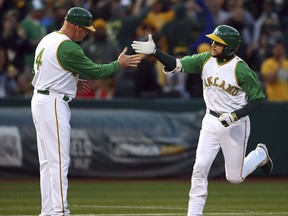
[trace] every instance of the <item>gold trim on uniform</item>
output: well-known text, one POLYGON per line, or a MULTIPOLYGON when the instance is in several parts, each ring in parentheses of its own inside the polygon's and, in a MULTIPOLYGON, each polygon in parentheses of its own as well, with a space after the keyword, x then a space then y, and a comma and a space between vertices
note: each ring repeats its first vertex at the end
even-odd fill
POLYGON ((60 190, 61 196, 62 208, 63 216, 65 212, 64 203, 63 195, 62 180, 62 171, 61 154, 61 148, 60 141, 59 126, 58 122, 57 107, 57 100, 55 97, 54 102, 54 109, 56 121, 56 126, 58 146, 58 151, 59 165, 59 169, 60 185, 60 190))
POLYGON ((241 179, 244 180, 243 175, 243 169, 245 157, 246 148, 245 143, 246 143, 247 129, 247 122, 246 120, 244 121, 245 125, 244 137, 243 144, 242 158, 242 162, 240 174, 241 179))

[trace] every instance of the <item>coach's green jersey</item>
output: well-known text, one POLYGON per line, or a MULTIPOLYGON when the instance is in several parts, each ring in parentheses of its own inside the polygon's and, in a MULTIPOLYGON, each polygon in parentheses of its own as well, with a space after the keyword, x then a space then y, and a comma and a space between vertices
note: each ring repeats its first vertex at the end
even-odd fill
POLYGON ((207 108, 219 112, 219 113, 232 112, 241 108, 246 104, 248 100, 265 98, 265 94, 255 73, 242 59, 237 56, 226 62, 220 62, 215 58, 211 57, 210 51, 205 53, 197 54, 191 56, 187 56, 181 59, 180 61, 182 65, 182 71, 186 73, 197 73, 201 76, 203 83, 203 95, 207 108))
POLYGON ((89 59, 84 53, 82 48, 76 43, 69 40, 62 42, 58 49, 58 53, 57 55, 59 62, 63 68, 70 72, 84 75, 94 79, 98 79, 106 77, 111 75, 119 69, 120 67, 119 63, 117 61, 109 63, 110 64, 96 64, 89 59))
POLYGON ((82 49, 79 45, 72 41, 64 34, 57 32, 52 32, 44 37, 40 42, 36 48, 33 69, 35 74, 32 83, 35 89, 40 90, 47 90, 63 94, 73 98, 76 96, 77 88, 77 83, 79 79, 79 73, 94 79, 98 79, 109 76, 116 72, 120 67, 119 63, 116 61, 109 64, 101 64, 101 65, 93 63, 84 53, 82 49))

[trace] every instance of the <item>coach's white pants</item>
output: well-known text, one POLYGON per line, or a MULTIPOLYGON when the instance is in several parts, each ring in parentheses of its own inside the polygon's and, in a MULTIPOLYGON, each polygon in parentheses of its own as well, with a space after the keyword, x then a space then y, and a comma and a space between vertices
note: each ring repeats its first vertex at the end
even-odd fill
POLYGON ((40 179, 41 201, 41 216, 69 215, 69 211, 67 208, 67 199, 68 181, 67 177, 70 158, 69 154, 70 148, 70 134, 71 130, 69 121, 70 121, 71 114, 69 106, 61 97, 57 98, 54 96, 34 93, 31 103, 31 108, 34 124, 36 129, 38 154, 40 167, 40 179))
POLYGON ((225 127, 219 122, 217 118, 207 113, 202 122, 202 128, 200 134, 198 145, 196 153, 196 157, 191 180, 191 189, 189 193, 188 216, 202 216, 204 207, 208 193, 208 181, 207 179, 210 168, 221 147, 224 157, 226 178, 229 182, 237 184, 242 182, 249 174, 253 172, 262 161, 266 159, 266 152, 261 148, 257 148, 254 150, 245 158, 246 149, 250 131, 250 121, 248 116, 241 119, 237 122, 227 127, 225 127))

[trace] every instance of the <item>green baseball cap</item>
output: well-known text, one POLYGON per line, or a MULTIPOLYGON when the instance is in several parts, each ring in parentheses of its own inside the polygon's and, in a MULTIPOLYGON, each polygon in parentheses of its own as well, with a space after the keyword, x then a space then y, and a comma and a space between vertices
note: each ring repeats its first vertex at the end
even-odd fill
POLYGON ((67 13, 64 19, 70 23, 87 29, 93 32, 95 32, 96 31, 94 27, 92 26, 93 18, 92 14, 86 9, 79 7, 72 7, 67 13))

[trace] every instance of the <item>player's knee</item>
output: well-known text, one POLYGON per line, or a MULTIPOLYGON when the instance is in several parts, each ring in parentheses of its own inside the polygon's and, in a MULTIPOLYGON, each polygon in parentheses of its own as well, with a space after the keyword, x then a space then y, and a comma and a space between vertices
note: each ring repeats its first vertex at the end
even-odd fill
POLYGON ((209 170, 209 165, 205 163, 202 163, 198 161, 199 162, 196 162, 193 168, 193 172, 198 175, 204 175, 204 176, 208 174, 209 170))
POLYGON ((244 179, 239 176, 240 177, 234 176, 227 176, 226 174, 226 177, 227 181, 228 181, 233 184, 238 184, 242 183, 244 179))
POLYGON ((192 177, 195 179, 202 179, 206 178, 205 174, 201 171, 199 170, 194 170, 192 174, 192 177))

